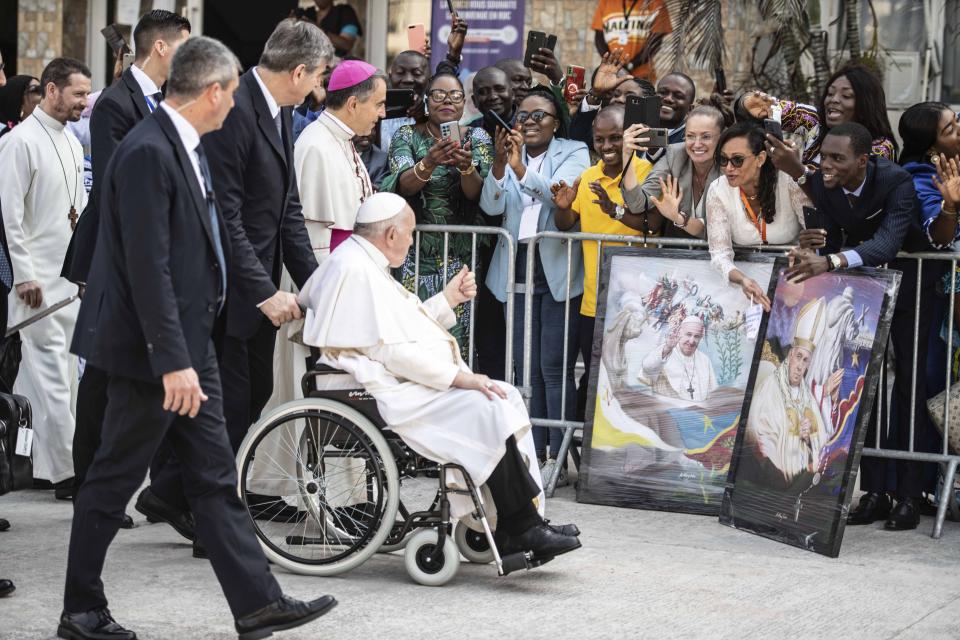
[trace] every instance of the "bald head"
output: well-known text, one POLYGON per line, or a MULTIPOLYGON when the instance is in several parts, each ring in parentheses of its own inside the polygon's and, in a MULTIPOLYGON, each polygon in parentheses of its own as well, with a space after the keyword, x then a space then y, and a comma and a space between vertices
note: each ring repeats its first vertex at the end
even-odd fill
POLYGON ((506 72, 495 66, 481 68, 475 75, 472 86, 472 99, 474 104, 481 113, 485 114, 489 111, 493 111, 504 119, 509 119, 512 111, 514 96, 509 77, 506 72))
POLYGON ((429 60, 420 52, 409 50, 402 52, 396 56, 388 71, 388 78, 390 89, 411 89, 417 94, 422 94, 426 89, 426 85, 429 79, 429 60))
POLYGON ((522 60, 506 58, 496 62, 495 66, 505 72, 509 78, 514 97, 514 103, 519 104, 527 94, 532 84, 532 75, 530 69, 524 66, 522 60))
POLYGON ((619 104, 612 104, 599 111, 594 121, 595 125, 598 121, 603 125, 612 125, 617 126, 621 129, 623 128, 625 109, 623 105, 619 104))

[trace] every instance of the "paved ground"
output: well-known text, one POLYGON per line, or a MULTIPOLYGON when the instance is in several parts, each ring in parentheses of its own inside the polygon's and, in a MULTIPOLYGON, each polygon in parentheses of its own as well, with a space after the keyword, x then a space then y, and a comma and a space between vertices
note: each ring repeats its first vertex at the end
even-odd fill
MULTIPOLYGON (((498 579, 490 566, 463 565, 453 582, 442 588, 419 587, 408 580, 399 555, 379 556, 349 574, 333 578, 311 578, 276 572, 285 590, 299 598, 332 592, 341 605, 314 625, 278 636, 291 639, 446 638, 592 639, 597 638, 804 638, 936 639, 960 637, 960 523, 948 522, 941 541, 929 538, 931 520, 926 518, 916 532, 887 533, 879 526, 847 529, 840 559, 828 559, 721 526, 712 518, 576 504, 572 488, 561 489, 549 508, 555 521, 579 523, 585 548, 535 571, 498 579)), ((138 529, 120 532, 109 556, 104 578, 114 615, 147 639, 235 638, 227 608, 208 563, 190 557, 190 547, 165 525, 148 525, 138 514, 138 529)), ((60 609, 71 505, 55 502, 50 493, 21 492, 0 498, 0 514, 12 520, 15 528, 0 534, 0 576, 14 579, 19 590, 9 599, 0 600, 0 639, 53 638, 60 609)))

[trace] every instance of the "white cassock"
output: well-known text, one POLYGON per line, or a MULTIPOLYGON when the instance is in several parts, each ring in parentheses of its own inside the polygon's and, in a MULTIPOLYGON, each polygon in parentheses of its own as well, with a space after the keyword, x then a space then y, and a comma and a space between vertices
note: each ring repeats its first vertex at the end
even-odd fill
POLYGON ((664 360, 662 356, 663 346, 658 346, 645 357, 642 363, 643 378, 641 380, 653 388, 655 393, 687 401, 698 402, 704 400, 717 386, 714 370, 709 358, 697 350, 689 357, 682 354, 679 347, 675 347, 664 360))
MULTIPOLYGON (((507 392, 507 399, 487 399, 480 391, 451 388, 456 373, 470 371, 461 358, 458 344, 447 330, 457 322, 442 292, 423 303, 388 274, 388 260, 378 249, 364 239, 354 235, 335 250, 306 283, 299 300, 307 309, 303 342, 321 348, 322 362, 348 372, 376 399, 379 412, 389 426, 417 453, 436 462, 461 464, 477 485, 483 485, 506 451, 506 440, 514 435, 532 477, 541 489, 539 508, 543 513, 542 487, 526 408, 517 389, 503 382, 494 382, 507 392)), ((474 509, 468 496, 450 496, 453 516, 465 516, 474 509)), ((486 488, 483 497, 487 506, 493 505, 486 488)))
MULTIPOLYGON (((0 202, 15 284, 36 281, 42 286, 43 305, 38 309, 30 309, 18 296, 14 287, 9 296, 9 324, 13 325, 76 293, 78 287, 59 276, 72 232, 68 215, 72 204, 77 213, 84 209, 87 197, 83 182, 83 152, 79 142, 62 124, 37 107, 33 114, 0 140, 0 202)), ((33 451, 34 477, 56 483, 73 476, 72 444, 75 427, 74 411, 77 376, 76 358, 68 352, 80 303, 74 303, 22 330, 22 360, 13 392, 27 397, 31 403, 35 436, 33 451)))
POLYGON ((805 382, 798 387, 791 387, 788 382, 787 372, 788 364, 786 360, 756 387, 748 416, 746 436, 749 445, 758 447, 760 453, 782 472, 785 481, 790 482, 797 475, 807 469, 811 461, 815 471, 819 469, 820 458, 823 447, 829 442, 833 434, 832 425, 824 420, 812 393, 805 382), (808 443, 799 437, 799 426, 804 417, 811 422, 811 432, 808 443))

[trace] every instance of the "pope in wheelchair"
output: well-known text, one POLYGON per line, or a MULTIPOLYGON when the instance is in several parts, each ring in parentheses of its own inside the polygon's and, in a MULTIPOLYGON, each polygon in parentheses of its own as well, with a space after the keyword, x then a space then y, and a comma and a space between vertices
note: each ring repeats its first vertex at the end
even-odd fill
POLYGON ((476 517, 479 497, 491 526, 483 525, 488 538, 492 527, 498 557, 525 553, 528 568, 580 547, 576 525, 552 525, 543 518, 544 497, 526 408, 518 391, 510 385, 472 372, 462 360, 456 339, 446 330, 457 322, 453 309, 473 298, 477 292, 476 277, 465 268, 453 277, 442 293, 424 302, 397 283, 388 270, 402 265, 414 240, 415 214, 403 198, 393 193, 376 193, 359 208, 354 234, 328 257, 305 284, 299 299, 306 312, 302 342, 319 349, 321 363, 349 373, 374 399, 385 424, 415 453, 445 466, 445 472, 460 486, 482 486, 479 496, 468 491, 451 492, 449 503, 452 518, 476 517))

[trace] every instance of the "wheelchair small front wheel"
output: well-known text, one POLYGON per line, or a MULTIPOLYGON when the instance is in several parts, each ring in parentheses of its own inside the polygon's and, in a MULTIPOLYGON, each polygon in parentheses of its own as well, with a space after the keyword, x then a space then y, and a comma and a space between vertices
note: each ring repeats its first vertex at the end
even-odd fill
POLYGON ((451 580, 456 574, 459 568, 460 560, 457 546, 449 536, 444 536, 442 549, 437 550, 438 534, 436 529, 422 529, 411 536, 405 548, 404 557, 406 570, 412 579, 419 584, 427 586, 442 586, 451 580))
POLYGON ((458 521, 454 534, 455 543, 459 551, 469 562, 479 564, 488 564, 494 561, 494 555, 485 533, 478 532, 458 521))

